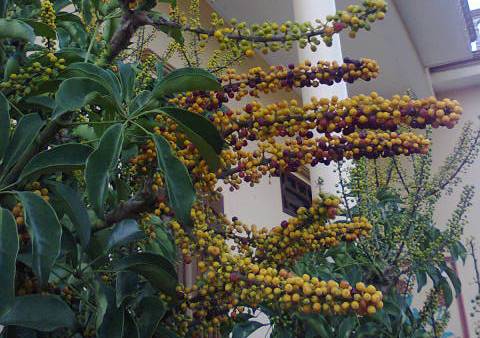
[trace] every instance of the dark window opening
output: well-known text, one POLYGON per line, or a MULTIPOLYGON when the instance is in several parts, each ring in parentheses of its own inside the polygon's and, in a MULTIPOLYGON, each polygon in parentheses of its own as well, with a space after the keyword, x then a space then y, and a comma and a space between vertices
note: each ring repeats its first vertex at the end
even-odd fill
POLYGON ((311 187, 308 183, 291 173, 283 173, 280 178, 281 180, 281 186, 282 202, 283 212, 294 217, 299 207, 310 207, 312 203, 312 196, 311 187))

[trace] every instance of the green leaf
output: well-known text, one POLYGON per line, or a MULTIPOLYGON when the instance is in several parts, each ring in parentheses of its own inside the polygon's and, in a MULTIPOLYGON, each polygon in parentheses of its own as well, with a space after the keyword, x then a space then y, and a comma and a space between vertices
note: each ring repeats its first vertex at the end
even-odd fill
POLYGON ((127 298, 131 297, 135 297, 135 293, 137 290, 139 279, 138 275, 135 273, 127 271, 122 271, 117 273, 115 291, 116 289, 116 304, 119 308, 127 298))
POLYGON ((55 97, 56 107, 52 117, 57 118, 69 111, 73 111, 81 108, 88 104, 97 104, 103 108, 112 110, 116 109, 115 103, 110 98, 111 94, 105 86, 99 82, 93 79, 85 77, 79 77, 75 78, 70 78, 61 82, 55 97))
POLYGON ((29 19, 22 19, 22 21, 29 25, 29 26, 33 28, 35 35, 44 37, 50 39, 56 39, 56 33, 54 29, 53 29, 48 25, 42 22, 36 21, 29 19))
POLYGON ((448 282, 445 278, 442 277, 438 283, 438 287, 443 291, 443 295, 447 308, 451 305, 453 301, 453 297, 451 288, 448 282))
POLYGON ((19 248, 19 244, 17 230, 17 225, 13 216, 9 210, 0 208, 0 272, 1 270, 0 279, 0 300, 0 317, 10 310, 15 300, 15 280, 16 260, 19 248))
POLYGON ((232 338, 246 338, 248 337, 254 332, 260 328, 266 325, 256 321, 247 321, 245 322, 236 324, 233 329, 232 334, 232 338))
POLYGON ((175 297, 176 293, 177 279, 178 278, 174 267, 171 262, 162 256, 149 253, 139 253, 130 255, 123 258, 113 264, 114 271, 133 271, 145 277, 151 284, 154 287, 170 296, 175 297))
POLYGON ((217 129, 209 120, 202 116, 185 110, 174 107, 162 107, 159 112, 166 114, 170 118, 177 122, 181 131, 185 134, 199 150, 202 156, 207 162, 211 170, 217 170, 220 165, 220 161, 218 155, 222 150, 224 143, 223 139, 217 129))
POLYGON ((34 142, 40 130, 43 126, 44 122, 38 114, 29 114, 23 116, 18 123, 17 127, 16 127, 12 138, 6 150, 3 164, 4 173, 15 164, 18 159, 34 142))
POLYGON ((135 320, 127 311, 125 311, 124 316, 123 338, 140 338, 140 334, 139 329, 135 320))
POLYGON ((10 118, 9 114, 10 106, 8 101, 4 95, 0 91, 0 164, 2 160, 9 143, 10 127, 10 118))
POLYGON ((297 316, 300 320, 304 321, 307 327, 320 337, 323 338, 327 338, 331 337, 331 332, 328 331, 330 331, 329 326, 326 320, 323 316, 314 314, 310 315, 303 315, 297 314, 297 316))
POLYGON ((67 76, 71 75, 70 76, 83 78, 83 77, 92 79, 103 85, 103 86, 109 90, 110 96, 114 97, 117 103, 122 103, 122 91, 121 84, 117 77, 109 70, 104 69, 91 63, 83 62, 78 62, 69 65, 67 71, 67 76))
POLYGON ((157 297, 150 296, 142 299, 139 304, 135 311, 138 316, 138 323, 140 334, 140 338, 151 338, 155 332, 161 320, 167 312, 166 304, 157 297))
POLYGON ((70 143, 57 146, 39 153, 30 160, 21 172, 19 180, 22 181, 32 180, 37 178, 41 175, 45 175, 57 172, 68 172, 83 168, 89 155, 93 149, 89 146, 77 143, 70 143))
POLYGON ((53 182, 48 185, 52 191, 61 202, 62 205, 65 212, 68 216, 75 228, 76 234, 83 248, 86 248, 89 243, 91 234, 92 225, 86 208, 78 193, 73 189, 66 185, 58 182, 53 182))
POLYGON ((97 299, 100 298, 101 305, 97 307, 97 338, 123 338, 124 322, 124 315, 125 315, 123 307, 119 308, 116 307, 115 298, 115 292, 111 287, 101 284, 97 286, 97 299))
POLYGON ((143 90, 145 91, 141 91, 137 96, 136 95, 130 103, 128 108, 129 110, 129 115, 135 115, 135 112, 141 110, 148 102, 151 97, 151 92, 146 90, 143 90))
POLYGON ((109 238, 106 246, 106 250, 110 250, 115 247, 127 244, 131 242, 140 240, 145 238, 145 234, 140 228, 136 220, 132 219, 126 219, 116 224, 113 228, 109 238))
POLYGON ((122 97, 124 98, 125 102, 129 103, 133 97, 135 93, 135 79, 136 77, 134 69, 131 64, 120 63, 118 64, 120 80, 122 88, 122 97))
POLYGON ((39 95, 37 96, 29 96, 24 98, 23 102, 24 102, 30 105, 38 107, 39 106, 46 108, 51 111, 53 111, 55 107, 55 100, 50 97, 46 95, 39 95))
MULTIPOLYGON (((178 43, 181 45, 185 44, 184 43, 184 38, 182 34, 182 30, 181 29, 176 27, 164 26, 163 25, 159 27, 159 30, 166 34, 176 41, 178 43)), ((154 11, 149 11, 149 17, 151 17, 154 21, 163 20, 169 20, 169 17, 161 13, 154 11)))
POLYGON ((181 338, 176 333, 169 329, 163 326, 159 326, 156 331, 156 334, 163 338, 181 338))
POLYGON ((103 28, 102 38, 107 42, 111 42, 110 41, 114 34, 120 26, 121 24, 121 18, 113 18, 105 21, 103 28))
POLYGON ((44 332, 50 332, 60 328, 73 328, 76 323, 75 314, 63 300, 57 296, 51 295, 45 295, 36 294, 18 297, 16 297, 12 310, 0 318, 0 324, 5 326, 14 325, 33 329, 44 332))
POLYGON ((34 193, 25 191, 16 193, 23 206, 26 218, 26 223, 29 228, 32 235, 32 267, 39 280, 42 285, 46 285, 48 281, 51 270, 60 252, 61 246, 61 226, 55 212, 51 206, 40 197, 34 193))
POLYGON ((10 56, 7 61, 4 67, 4 77, 3 75, 4 80, 8 80, 12 74, 17 73, 19 73, 18 72, 20 68, 20 62, 21 56, 19 52, 16 52, 10 56))
POLYGON ((19 20, 11 19, 0 19, 0 39, 5 39, 24 40, 33 43, 35 39, 35 34, 33 28, 24 22, 19 20))
POLYGON ((420 292, 422 288, 426 285, 427 281, 427 275, 425 271, 421 270, 417 270, 415 273, 417 282, 417 292, 420 292))
POLYGON ((461 287, 461 282, 457 275, 457 274, 453 269, 446 267, 444 270, 447 274, 455 290, 456 296, 457 297, 460 295, 462 286, 461 287))
POLYGON ((340 338, 346 338, 350 337, 351 334, 355 327, 357 322, 355 318, 350 316, 349 317, 345 317, 340 324, 338 329, 338 333, 337 337, 340 338))
POLYGON ((217 78, 206 70, 195 68, 182 68, 172 71, 167 75, 159 82, 158 82, 153 91, 153 96, 158 99, 161 99, 173 94, 199 90, 209 91, 210 90, 220 90, 221 86, 217 78))
POLYGON ((175 217, 188 229, 191 225, 191 219, 190 215, 192 206, 195 199, 195 191, 187 169, 184 165, 172 152, 172 150, 167 140, 158 134, 153 136, 156 147, 158 166, 164 176, 167 187, 168 198, 172 207, 175 212, 175 217))
POLYGON ((95 151, 91 153, 87 160, 85 172, 86 189, 88 198, 94 209, 99 217, 103 217, 104 211, 104 206, 108 184, 110 180, 111 172, 116 168, 123 144, 124 132, 122 124, 116 124, 111 126, 106 130, 101 139, 98 147, 95 151))

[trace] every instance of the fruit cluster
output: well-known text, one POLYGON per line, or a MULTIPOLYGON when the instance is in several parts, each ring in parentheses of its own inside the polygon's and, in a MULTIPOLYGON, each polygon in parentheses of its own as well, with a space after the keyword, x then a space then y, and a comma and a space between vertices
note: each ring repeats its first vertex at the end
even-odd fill
POLYGON ((30 65, 25 66, 20 68, 18 72, 10 74, 8 80, 0 83, 0 89, 9 95, 19 97, 28 96, 32 91, 36 91, 44 83, 57 77, 65 68, 65 59, 61 58, 60 59, 52 53, 48 53, 46 56, 46 60, 45 65, 38 61, 34 62, 30 65))
POLYGON ((52 29, 55 30, 56 28, 56 15, 55 10, 51 1, 49 0, 42 0, 41 2, 40 17, 41 21, 47 25, 52 29))
MULTIPOLYGON (((355 240, 360 236, 367 235, 371 227, 365 219, 356 218, 352 224, 326 224, 327 219, 334 218, 339 206, 339 201, 336 197, 322 194, 320 198, 315 200, 310 209, 300 208, 296 216, 270 231, 246 226, 234 219, 231 223, 222 215, 216 214, 212 209, 199 204, 192 209, 194 227, 191 236, 187 235, 178 222, 174 221, 168 222, 183 256, 187 263, 195 256, 199 259, 198 266, 199 274, 191 287, 180 286, 177 290, 183 300, 176 311, 192 312, 193 320, 188 323, 193 331, 204 330, 211 332, 216 329, 223 323, 243 311, 241 306, 256 307, 261 303, 283 312, 297 311, 303 313, 341 314, 353 312, 363 315, 372 314, 383 307, 382 293, 373 286, 366 286, 362 283, 357 283, 353 288, 348 282, 324 281, 309 275, 297 276, 287 270, 297 257, 308 251, 314 251, 337 244, 341 240, 355 240), (234 240, 235 245, 230 244, 230 239, 234 240)), ((185 321, 176 325, 187 325, 185 321)))
POLYGON ((310 47, 312 51, 316 51, 317 47, 322 41, 328 46, 332 46, 333 35, 349 28, 349 36, 353 38, 360 29, 370 30, 370 23, 384 18, 387 7, 385 0, 365 0, 361 6, 351 5, 344 10, 340 10, 334 15, 327 17, 325 22, 318 20, 315 24, 310 22, 300 23, 288 21, 283 23, 267 22, 260 24, 249 25, 245 22, 239 22, 235 19, 230 20, 228 27, 224 21, 215 14, 212 16, 211 23, 214 28, 214 31, 194 29, 190 30, 198 34, 200 40, 206 40, 212 35, 220 45, 221 50, 232 50, 241 52, 248 56, 254 56, 254 49, 260 49, 263 53, 274 52, 282 49, 291 50, 293 41, 298 41, 301 48, 310 47))
POLYGON ((195 113, 211 112, 221 108, 225 103, 234 98, 238 101, 247 96, 259 97, 261 93, 266 94, 280 90, 288 91, 294 88, 315 87, 322 85, 331 85, 343 81, 351 83, 359 79, 368 81, 378 76, 379 67, 375 61, 369 59, 353 60, 345 58, 344 63, 340 65, 336 62, 319 61, 314 66, 309 60, 297 66, 291 64, 287 66, 271 66, 267 72, 260 67, 251 68, 247 73, 237 74, 235 69, 227 69, 225 75, 221 76, 220 80, 224 88, 222 92, 203 92, 199 91, 178 96, 169 100, 169 103, 182 106, 195 113))

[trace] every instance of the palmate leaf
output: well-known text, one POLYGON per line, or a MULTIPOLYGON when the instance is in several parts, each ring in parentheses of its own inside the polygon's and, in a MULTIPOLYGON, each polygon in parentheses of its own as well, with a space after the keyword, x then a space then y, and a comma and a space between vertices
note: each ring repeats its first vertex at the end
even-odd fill
POLYGON ((191 226, 191 217, 190 215, 192 206, 195 199, 195 191, 187 169, 183 163, 174 155, 168 141, 160 135, 153 135, 153 137, 156 147, 158 166, 162 172, 166 183, 168 196, 170 204, 175 212, 176 217, 188 230, 191 226))
POLYGON ((0 317, 11 309, 15 300, 15 280, 16 260, 19 248, 17 225, 13 216, 9 210, 0 208, 0 273, 0 300, 0 317))

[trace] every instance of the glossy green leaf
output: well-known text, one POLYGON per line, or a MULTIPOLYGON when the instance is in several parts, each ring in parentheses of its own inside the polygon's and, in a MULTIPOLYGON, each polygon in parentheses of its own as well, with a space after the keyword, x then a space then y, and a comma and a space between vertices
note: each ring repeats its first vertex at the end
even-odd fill
POLYGON ((113 18, 105 21, 105 23, 103 27, 103 31, 102 38, 107 42, 109 42, 118 28, 120 27, 121 23, 121 18, 113 18))
POLYGON ((115 124, 108 128, 103 135, 97 149, 91 154, 87 160, 85 172, 86 189, 88 198, 93 208, 101 218, 104 212, 104 205, 106 198, 106 194, 112 171, 116 168, 123 144, 124 132, 122 124, 115 124))
POLYGON ((17 127, 16 127, 12 138, 6 150, 4 157, 4 169, 11 168, 22 154, 31 147, 37 137, 38 133, 44 125, 44 122, 38 114, 29 114, 23 116, 18 123, 17 127))
POLYGON ((138 323, 140 334, 140 338, 151 338, 157 329, 161 319, 163 318, 167 311, 167 305, 157 297, 151 296, 142 299, 139 304, 135 311, 138 316, 138 323))
POLYGON ((173 94, 199 90, 209 91, 210 90, 220 90, 221 86, 217 78, 206 70, 195 68, 181 68, 171 72, 162 79, 155 87, 153 91, 153 96, 160 99, 173 94))
POLYGON ((115 301, 115 291, 110 287, 100 283, 97 287, 97 299, 100 299, 101 304, 97 308, 97 338, 123 338, 124 324, 124 307, 117 308, 115 301))
POLYGON ((130 297, 134 298, 136 296, 135 293, 137 291, 139 279, 137 274, 129 271, 121 271, 117 273, 115 290, 116 292, 116 303, 117 307, 120 307, 126 299, 130 297))
POLYGON ((48 281, 51 270, 60 252, 61 244, 61 226, 55 212, 52 207, 39 196, 32 192, 25 191, 16 193, 23 206, 26 218, 26 223, 30 230, 32 237, 32 267, 39 280, 42 285, 46 285, 48 281))
POLYGON ((456 296, 457 298, 461 293, 461 289, 462 287, 460 279, 458 277, 456 272, 452 269, 447 267, 447 268, 443 270, 446 272, 455 290, 456 296))
POLYGON ((24 98, 23 102, 24 102, 30 105, 35 106, 38 108, 38 106, 46 108, 49 110, 53 111, 55 107, 55 100, 50 97, 46 95, 40 95, 36 96, 29 96, 24 98))
POLYGON ((32 180, 35 179, 41 175, 45 175, 57 172, 68 172, 79 169, 84 167, 87 159, 93 149, 89 146, 76 143, 70 143, 57 146, 39 153, 29 161, 20 174, 20 181, 32 180))
POLYGON ((118 63, 120 81, 122 88, 122 96, 125 102, 129 103, 133 97, 135 93, 135 81, 136 77, 134 69, 132 64, 118 63))
POLYGON ((124 317, 124 318, 123 338, 140 338, 140 334, 138 325, 137 324, 135 319, 126 311, 125 310, 124 317))
POLYGON ((266 325, 256 321, 247 321, 245 322, 236 324, 233 329, 232 334, 232 338, 246 338, 248 337, 257 330, 266 325))
POLYGON ((127 244, 131 242, 140 240, 145 238, 145 233, 140 228, 136 220, 132 219, 126 219, 114 225, 106 246, 106 250, 110 250, 115 247, 127 244))
POLYGON ((159 111, 165 114, 170 118, 177 122, 181 130, 192 142, 199 150, 202 156, 207 162, 212 170, 217 170, 220 164, 218 155, 222 150, 224 143, 223 139, 219 132, 216 128, 209 120, 202 116, 185 110, 174 107, 164 107, 159 111))
POLYGON ((167 140, 161 136, 157 135, 153 136, 156 147, 158 166, 164 176, 167 188, 168 196, 170 204, 175 212, 176 218, 180 221, 182 225, 188 228, 191 226, 191 217, 190 215, 192 206, 195 199, 195 191, 187 169, 183 163, 173 154, 170 146, 167 140))
POLYGON ((453 296, 451 288, 448 282, 445 278, 442 277, 438 283, 438 287, 442 290, 444 300, 447 307, 447 308, 452 304, 453 300, 453 296))
POLYGON ((425 271, 421 270, 417 270, 415 273, 417 282, 417 292, 421 292, 419 291, 426 285, 427 281, 427 275, 425 271))
POLYGON ((78 62, 69 65, 66 72, 68 77, 68 75, 81 78, 84 77, 89 78, 95 80, 109 90, 110 96, 114 97, 118 103, 122 102, 122 91, 121 84, 117 77, 110 71, 95 65, 91 63, 83 62, 78 62))
POLYGON ((62 21, 57 23, 57 28, 63 28, 70 35, 72 42, 76 42, 74 43, 81 48, 86 48, 89 36, 85 29, 84 25, 77 22, 71 21, 62 21))
POLYGON ((89 243, 91 234, 92 226, 87 210, 82 200, 79 195, 75 190, 64 184, 58 182, 54 182, 48 185, 56 198, 60 201, 63 208, 74 226, 77 236, 83 248, 86 248, 89 243))
POLYGON ((4 67, 4 71, 3 78, 4 80, 8 80, 12 74, 17 73, 19 72, 20 66, 20 61, 21 55, 17 52, 16 52, 10 56, 7 61, 4 67))
POLYGON ((80 108, 84 107, 85 105, 94 103, 107 109, 115 109, 115 104, 111 99, 109 89, 99 82, 93 79, 85 77, 78 77, 76 78, 69 78, 61 83, 55 96, 56 106, 53 116, 57 118, 69 111, 73 111, 80 108))
POLYGON ((12 310, 0 318, 0 324, 7 326, 12 325, 24 327, 46 332, 50 332, 60 328, 73 328, 76 323, 75 313, 70 308, 60 297, 52 295, 45 295, 36 294, 18 297, 16 297, 12 310))
POLYGON ((0 317, 11 309, 14 303, 15 297, 15 282, 16 260, 19 248, 19 241, 17 231, 17 226, 14 218, 10 211, 6 209, 0 208, 0 273, 0 300, 0 317))
POLYGON ((145 90, 143 91, 142 91, 136 96, 132 99, 128 107, 130 116, 131 115, 135 115, 135 112, 142 110, 142 109, 148 102, 151 96, 151 92, 146 90, 145 90))
POLYGON ((177 275, 174 267, 171 262, 162 256, 149 253, 140 253, 138 254, 134 254, 125 257, 114 263, 113 266, 116 271, 132 271, 141 275, 149 281, 153 287, 175 298, 177 282, 177 275))
POLYGON ((10 127, 10 117, 9 113, 10 107, 8 101, 0 91, 0 164, 2 160, 9 143, 10 127))
POLYGON ((0 39, 5 39, 24 40, 30 42, 34 42, 35 38, 35 34, 33 28, 29 25, 19 20, 11 19, 5 19, 1 18, 0 21, 0 39))
POLYGON ((35 35, 40 36, 51 39, 56 39, 56 34, 55 30, 45 23, 28 19, 22 19, 22 21, 29 25, 29 26, 33 28, 35 35))
POLYGON ((321 338, 327 338, 331 337, 330 327, 329 326, 327 322, 323 316, 316 314, 313 314, 309 315, 297 315, 300 319, 306 323, 307 328, 311 330, 321 338))
POLYGON ((351 336, 351 334, 355 327, 357 322, 355 318, 351 317, 345 317, 340 324, 338 328, 338 332, 337 337, 340 338, 347 338, 351 336))
POLYGON ((169 329, 161 325, 157 328, 156 333, 156 334, 163 338, 181 338, 176 333, 169 329))
MULTIPOLYGON (((158 29, 169 36, 182 46, 184 43, 184 38, 182 33, 183 33, 181 29, 177 27, 165 26, 161 25, 158 29)), ((149 17, 156 21, 159 20, 169 20, 168 16, 158 12, 150 10, 152 11, 149 11, 149 17)))

